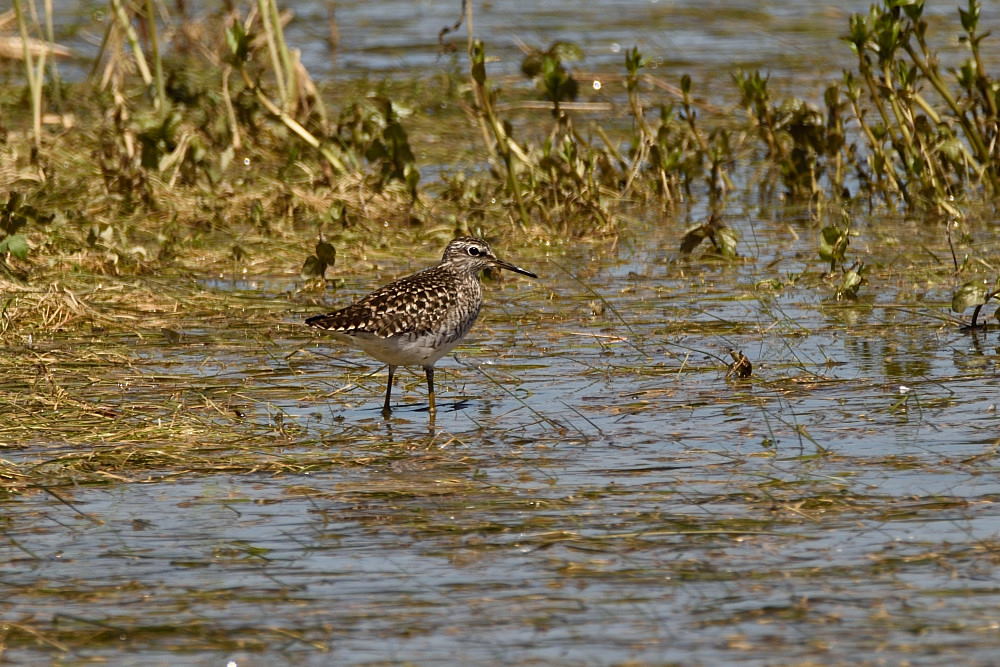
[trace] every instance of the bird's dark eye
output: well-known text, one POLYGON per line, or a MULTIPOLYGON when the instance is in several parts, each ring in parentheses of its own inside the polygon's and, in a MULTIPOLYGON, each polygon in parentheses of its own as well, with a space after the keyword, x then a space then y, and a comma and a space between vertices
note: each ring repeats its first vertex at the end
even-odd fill
POLYGON ((478 247, 474 246, 470 246, 467 251, 470 256, 478 256, 481 254, 481 250, 478 247))

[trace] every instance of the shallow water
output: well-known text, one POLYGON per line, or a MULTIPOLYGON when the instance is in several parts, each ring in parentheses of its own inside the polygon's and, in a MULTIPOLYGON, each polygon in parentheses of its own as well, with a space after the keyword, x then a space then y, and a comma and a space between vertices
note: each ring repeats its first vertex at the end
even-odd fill
MULTIPOLYGON (((37 491, 4 503, 3 581, 11 590, 0 604, 6 622, 39 621, 58 637, 88 637, 62 654, 74 660, 121 657, 123 649, 141 663, 330 664, 393 661, 540 664, 679 661, 700 663, 846 660, 898 662, 931 655, 987 664, 996 653, 1000 589, 996 585, 999 486, 996 481, 998 356, 996 333, 970 335, 934 318, 947 310, 947 290, 931 288, 914 298, 910 284, 873 253, 865 258, 877 267, 858 302, 837 302, 810 260, 816 231, 800 226, 795 236, 748 216, 741 233, 768 239, 761 254, 732 264, 679 258, 666 230, 642 229, 609 254, 585 248, 558 258, 510 248, 504 253, 543 276, 538 282, 516 278, 488 284, 487 311, 458 356, 438 363, 439 414, 429 422, 421 373, 399 373, 392 420, 379 415, 384 377, 366 358, 298 325, 316 307, 293 304, 270 325, 224 321, 134 343, 134 366, 120 371, 121 405, 148 406, 147 420, 178 419, 177 411, 204 411, 203 420, 230 422, 236 449, 243 434, 257 460, 306 461, 297 473, 152 473, 146 482, 37 491), (726 381, 724 359, 728 347, 744 350, 754 362, 753 381, 726 381), (799 275, 781 290, 754 289, 761 278, 799 275)), ((254 282, 205 280, 206 287, 276 302, 296 285, 277 279, 254 282)), ((382 276, 350 275, 345 288, 328 295, 332 306, 415 266, 400 264, 382 276)), ((43 460, 67 454, 57 441, 6 450, 10 461, 43 460)), ((20 641, 6 652, 15 663, 42 659, 55 649, 20 641)))
MULTIPOLYGON (((551 256, 536 248, 500 248, 502 255, 542 275, 538 282, 510 276, 487 285, 487 307, 468 341, 437 365, 438 415, 430 422, 420 369, 398 373, 391 420, 380 415, 384 376, 375 363, 300 325, 320 298, 286 277, 204 278, 201 289, 261 305, 258 312, 178 313, 169 331, 100 339, 122 363, 94 362, 90 373, 61 375, 77 343, 58 334, 35 345, 67 353, 51 372, 73 398, 94 403, 93 429, 83 434, 57 428, 0 446, 0 459, 50 467, 80 456, 80 485, 28 490, 0 503, 0 652, 13 663, 112 661, 117 664, 497 664, 911 662, 991 664, 1000 645, 998 414, 1000 352, 996 330, 970 335, 948 320, 950 259, 941 228, 910 221, 860 219, 848 254, 871 267, 858 301, 838 301, 816 255, 817 228, 795 219, 732 204, 725 219, 741 233, 741 262, 679 257, 680 228, 648 224, 629 230, 617 248, 587 245, 551 256), (729 348, 744 351, 755 366, 751 381, 726 379, 729 348), (171 438, 205 443, 187 460, 174 460, 162 443, 171 438), (136 436, 124 441, 107 420, 132 420, 136 436)), ((582 42, 589 68, 620 68, 621 50, 636 42, 669 77, 690 70, 698 82, 727 81, 733 65, 766 66, 782 81, 814 76, 817 58, 835 72, 848 52, 828 48, 861 2, 833 10, 803 3, 594 2, 565 13, 565 3, 477 3, 477 28, 501 59, 492 67, 513 75, 519 57, 513 36, 538 47, 560 38, 582 42)), ((325 8, 301 2, 289 32, 316 78, 406 76, 453 66, 436 48, 437 30, 455 20, 458 3, 337 2, 341 47, 332 55, 321 42, 325 8)), ((347 286, 321 297, 330 308, 436 259, 437 248, 383 268, 339 267, 347 286)), ((975 254, 995 263, 1000 240, 993 229, 975 230, 975 254)), ((34 368, 9 381, 34 387, 34 368)))

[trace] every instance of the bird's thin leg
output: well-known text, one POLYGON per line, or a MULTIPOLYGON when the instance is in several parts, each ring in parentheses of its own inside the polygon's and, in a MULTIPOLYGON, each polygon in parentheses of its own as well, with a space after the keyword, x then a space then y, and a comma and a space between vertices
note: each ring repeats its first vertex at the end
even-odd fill
POLYGON ((391 413, 390 402, 394 373, 396 366, 390 364, 388 367, 388 377, 387 386, 384 405, 382 411, 383 415, 388 415, 391 413))
POLYGON ((434 372, 433 366, 424 366, 427 382, 429 398, 429 411, 433 414, 436 410, 433 380, 434 372))

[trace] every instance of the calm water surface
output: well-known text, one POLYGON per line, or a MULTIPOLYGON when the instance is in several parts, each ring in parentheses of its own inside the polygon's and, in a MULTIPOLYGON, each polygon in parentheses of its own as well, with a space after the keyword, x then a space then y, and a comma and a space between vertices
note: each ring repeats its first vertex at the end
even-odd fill
MULTIPOLYGON (((927 654, 988 664, 997 647, 996 539, 999 528, 996 473, 997 334, 972 337, 931 317, 945 310, 947 293, 930 290, 915 303, 873 275, 866 300, 839 303, 814 286, 763 292, 753 286, 762 276, 805 271, 811 244, 765 222, 748 219, 778 258, 709 266, 680 259, 660 232, 647 229, 602 258, 585 249, 557 260, 507 253, 544 277, 489 285, 488 312, 458 356, 439 363, 441 412, 430 426, 418 373, 402 373, 396 386, 397 411, 388 423, 378 413, 384 377, 360 355, 286 324, 262 330, 234 327, 188 331, 180 344, 153 340, 137 345, 137 369, 115 380, 131 383, 122 400, 156 405, 182 379, 219 404, 241 407, 236 431, 274 430, 275 444, 258 452, 261 459, 324 452, 351 462, 297 474, 190 477, 65 492, 72 506, 38 492, 5 505, 4 581, 34 589, 6 597, 0 608, 9 621, 28 613, 62 628, 120 632, 122 645, 141 662, 338 663, 393 661, 539 664, 605 664, 622 660, 719 663, 857 659, 895 662, 927 654), (754 358, 756 382, 728 383, 718 359, 732 345, 754 358), (221 654, 199 650, 199 638, 218 634, 254 647, 221 654), (153 628, 191 626, 190 643, 160 645, 153 628)), ((269 297, 294 285, 274 281, 208 284, 269 297)), ((56 456, 59 442, 8 452, 12 460, 56 456)), ((370 288, 368 276, 352 276, 337 301, 370 288)), ((73 652, 78 660, 119 654, 106 647, 73 652)), ((46 651, 11 650, 14 660, 33 660, 46 651)))

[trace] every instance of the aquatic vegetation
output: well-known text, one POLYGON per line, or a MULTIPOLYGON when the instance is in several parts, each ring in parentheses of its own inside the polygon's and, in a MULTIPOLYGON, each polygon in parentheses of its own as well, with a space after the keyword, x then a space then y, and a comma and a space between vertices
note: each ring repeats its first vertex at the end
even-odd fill
POLYGON ((844 82, 853 104, 864 97, 875 112, 858 116, 872 154, 872 172, 895 194, 911 205, 922 205, 942 213, 953 213, 952 199, 980 188, 988 197, 996 194, 997 182, 996 159, 997 111, 996 86, 984 68, 980 52, 981 41, 988 35, 979 33, 980 3, 970 0, 966 9, 958 9, 964 34, 959 39, 968 46, 969 55, 954 74, 956 88, 949 84, 941 70, 937 56, 927 40, 928 23, 923 17, 923 2, 874 5, 868 15, 853 15, 846 39, 858 57, 858 76, 848 75, 844 82), (938 99, 927 99, 924 90, 934 92, 938 99))
MULTIPOLYGON (((996 337, 981 327, 996 298, 1000 236, 994 230, 996 83, 983 69, 988 41, 974 2, 958 12, 967 63, 936 55, 954 18, 924 19, 920 2, 885 2, 843 24, 849 40, 830 45, 858 58, 848 74, 791 92, 756 62, 734 73, 677 67, 627 44, 591 73, 584 50, 565 41, 532 47, 496 68, 499 36, 470 30, 462 52, 429 77, 314 81, 285 32, 291 13, 276 0, 224 4, 192 19, 179 3, 110 1, 100 4, 107 34, 87 80, 60 80, 55 36, 27 10, 18 19, 31 55, 6 68, 0 150, 0 533, 5 589, 0 605, 0 654, 14 662, 263 662, 579 663, 746 662, 911 661, 948 654, 987 665, 996 654, 997 379, 996 337), (385 375, 363 357, 310 333, 301 321, 436 258, 440 243, 470 233, 501 240, 542 277, 517 289, 495 275, 481 326, 435 371, 444 401, 428 421, 420 374, 399 372, 403 400, 388 419, 377 415, 385 375)), ((758 11, 712 5, 713 15, 758 11)))
MULTIPOLYGON (((986 280, 978 279, 963 283, 953 294, 951 304, 951 310, 956 313, 963 313, 970 307, 974 309, 968 329, 975 329, 980 326, 978 319, 981 309, 1000 295, 1000 289, 996 289, 996 284, 992 290, 986 280)), ((1000 309, 994 312, 994 317, 1000 318, 1000 309)))
MULTIPOLYGON (((373 205, 385 216, 416 224, 433 217, 466 216, 482 224, 481 212, 492 207, 522 234, 564 234, 581 237, 616 233, 642 207, 656 206, 669 219, 703 205, 715 216, 751 192, 807 208, 816 220, 861 204, 949 219, 966 217, 966 210, 991 201, 997 191, 996 86, 983 65, 979 4, 971 2, 958 13, 968 56, 949 77, 936 55, 922 3, 884 3, 850 19, 845 41, 857 58, 857 67, 826 87, 822 108, 797 98, 776 99, 768 76, 758 71, 734 71, 734 108, 721 108, 697 98, 697 81, 685 74, 674 83, 646 72, 646 57, 634 47, 623 51, 623 72, 594 85, 621 106, 586 102, 587 91, 572 68, 586 57, 578 45, 559 41, 542 50, 527 48, 520 71, 536 84, 534 93, 497 84, 488 74, 488 42, 468 35, 468 83, 450 82, 477 127, 488 170, 457 165, 434 182, 423 183, 410 135, 424 101, 364 90, 334 100, 314 81, 283 34, 281 12, 275 0, 268 0, 243 10, 217 11, 199 19, 200 49, 162 38, 172 20, 182 25, 190 19, 163 11, 152 21, 148 8, 110 1, 106 39, 86 81, 59 84, 58 90, 96 91, 98 95, 73 94, 76 125, 56 135, 37 124, 7 142, 31 141, 5 154, 14 169, 33 169, 43 189, 14 185, 15 192, 34 210, 56 211, 61 225, 29 224, 7 243, 21 254, 71 245, 76 225, 112 227, 127 257, 138 236, 166 237, 157 242, 181 253, 205 226, 238 233, 248 219, 267 222, 262 231, 292 230, 337 231, 371 217, 373 205), (97 192, 87 186, 94 176, 85 156, 94 156, 102 186, 97 192), (334 205, 346 210, 330 227, 327 211, 334 205), (87 189, 86 214, 76 204, 87 189)), ((56 93, 55 69, 43 49, 23 63, 34 119, 56 93)), ((28 39, 32 24, 24 14, 19 23, 28 39)), ((826 239, 836 265, 839 241, 826 239)), ((148 254, 144 262, 176 256, 148 254)))

